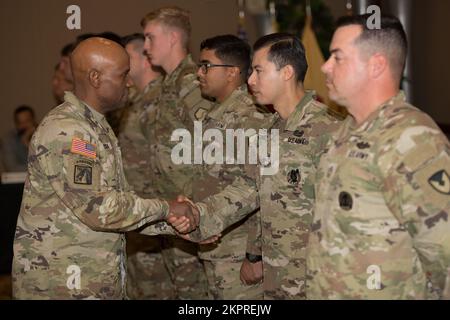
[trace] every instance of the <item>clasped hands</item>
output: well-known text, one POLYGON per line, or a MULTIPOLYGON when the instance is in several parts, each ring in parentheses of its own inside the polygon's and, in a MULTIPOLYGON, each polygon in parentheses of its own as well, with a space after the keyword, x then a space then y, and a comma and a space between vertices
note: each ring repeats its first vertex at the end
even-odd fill
POLYGON ((178 233, 182 234, 186 234, 191 232, 195 230, 198 226, 200 221, 200 215, 199 211, 193 202, 188 198, 181 195, 176 198, 178 199, 169 202, 169 214, 166 221, 172 225, 178 233))
MULTIPOLYGON (((166 221, 171 224, 173 228, 177 231, 177 235, 185 240, 194 241, 190 238, 189 233, 195 230, 199 226, 200 220, 200 212, 192 201, 186 196, 181 195, 176 198, 178 199, 169 202, 169 214, 166 221)), ((215 242, 219 239, 221 235, 220 234, 199 242, 201 244, 207 244, 215 242)))

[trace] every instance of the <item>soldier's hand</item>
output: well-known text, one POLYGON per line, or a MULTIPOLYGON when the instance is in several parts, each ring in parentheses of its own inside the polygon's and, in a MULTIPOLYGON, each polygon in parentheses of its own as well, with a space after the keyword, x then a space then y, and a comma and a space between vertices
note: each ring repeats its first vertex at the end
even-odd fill
POLYGON ((168 222, 172 224, 178 232, 183 233, 191 232, 196 229, 198 221, 198 217, 199 215, 198 210, 194 215, 195 208, 186 202, 169 201, 169 211, 170 213, 166 220, 168 222), (184 220, 180 218, 185 218, 184 220), (197 215, 197 217, 194 216, 197 215))
POLYGON ((178 232, 176 233, 182 233, 180 234, 188 233, 190 229, 190 220, 186 217, 184 216, 178 217, 170 213, 166 221, 178 232))
POLYGON ((248 259, 244 259, 244 260, 241 266, 240 273, 240 278, 242 283, 246 285, 251 285, 259 283, 263 278, 263 268, 262 261, 254 262, 256 263, 251 263, 248 259))
POLYGON ((178 195, 176 201, 181 203, 184 202, 188 203, 193 207, 193 211, 196 224, 196 226, 198 226, 200 222, 200 215, 198 210, 193 201, 191 200, 187 197, 183 195, 178 195))

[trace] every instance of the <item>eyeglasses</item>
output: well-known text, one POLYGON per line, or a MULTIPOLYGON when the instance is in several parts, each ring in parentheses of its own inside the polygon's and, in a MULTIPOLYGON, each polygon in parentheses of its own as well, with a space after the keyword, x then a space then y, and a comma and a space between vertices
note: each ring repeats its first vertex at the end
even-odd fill
POLYGON ((197 65, 200 70, 201 68, 202 73, 207 74, 209 68, 214 67, 238 67, 233 65, 227 64, 221 64, 203 63, 198 63, 197 65))

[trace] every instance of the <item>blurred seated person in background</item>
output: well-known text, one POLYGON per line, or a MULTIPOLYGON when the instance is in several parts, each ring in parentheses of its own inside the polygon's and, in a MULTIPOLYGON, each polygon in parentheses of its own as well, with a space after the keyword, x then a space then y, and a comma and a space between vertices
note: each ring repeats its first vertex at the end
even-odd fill
POLYGON ((2 138, 1 151, 4 171, 9 172, 24 172, 27 168, 27 164, 28 146, 31 138, 37 126, 33 109, 26 105, 21 105, 14 112, 14 120, 15 128, 9 132, 2 138))
POLYGON ((64 70, 60 67, 61 63, 58 63, 58 65, 56 65, 54 73, 52 79, 52 93, 57 105, 58 105, 64 102, 64 92, 67 91, 72 91, 73 89, 73 82, 69 79, 66 76, 64 70))

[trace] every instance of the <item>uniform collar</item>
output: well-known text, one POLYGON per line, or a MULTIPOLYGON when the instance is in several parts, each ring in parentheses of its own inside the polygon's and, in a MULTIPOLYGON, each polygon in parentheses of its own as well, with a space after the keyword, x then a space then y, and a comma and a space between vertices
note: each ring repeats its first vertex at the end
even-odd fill
POLYGON ((71 92, 67 91, 65 93, 64 100, 72 105, 85 117, 89 120, 105 125, 103 124, 107 123, 104 115, 100 113, 88 105, 88 104, 81 100, 71 92))
POLYGON ((144 95, 148 93, 150 89, 162 82, 163 76, 158 76, 158 77, 150 81, 145 87, 143 91, 143 93, 144 95))
POLYGON ((244 95, 248 95, 248 91, 247 90, 246 85, 243 85, 233 91, 225 100, 223 103, 216 103, 216 105, 208 115, 208 117, 216 120, 220 120, 222 119, 224 114, 227 112, 231 111, 234 104, 233 103, 236 99, 244 95))
POLYGON ((307 91, 306 91, 304 96, 300 101, 293 112, 286 121, 287 121, 285 129, 289 131, 294 131, 297 129, 300 122, 304 115, 305 107, 313 101, 315 96, 315 91, 309 90, 307 91))
POLYGON ((161 83, 163 77, 162 76, 158 76, 158 77, 150 81, 144 88, 141 92, 134 86, 132 86, 129 90, 128 101, 128 105, 140 103, 143 98, 147 95, 152 88, 161 83))
POLYGON ((176 82, 176 81, 179 77, 179 76, 184 70, 191 67, 194 73, 195 71, 196 66, 192 58, 191 54, 188 54, 179 64, 171 74, 169 75, 166 74, 164 77, 163 84, 166 85, 170 85, 176 82))
POLYGON ((399 91, 397 95, 391 98, 377 107, 375 111, 371 113, 367 119, 361 124, 357 126, 355 119, 351 116, 348 117, 348 127, 353 131, 358 131, 365 132, 369 131, 373 128, 376 123, 385 119, 386 110, 393 106, 405 103, 406 101, 406 97, 403 91, 399 91))

